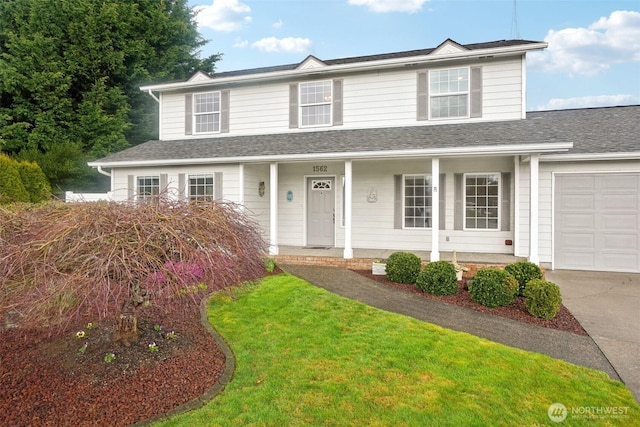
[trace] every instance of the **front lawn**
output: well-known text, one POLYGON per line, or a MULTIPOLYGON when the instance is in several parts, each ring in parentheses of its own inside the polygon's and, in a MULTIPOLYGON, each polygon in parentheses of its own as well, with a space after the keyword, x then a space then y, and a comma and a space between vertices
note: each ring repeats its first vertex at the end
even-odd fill
POLYGON ((295 277, 284 274, 266 278, 257 285, 249 285, 215 295, 209 305, 209 320, 227 342, 236 356, 236 373, 223 392, 202 408, 172 419, 162 425, 179 426, 207 425, 214 426, 253 425, 257 426, 348 425, 368 426, 567 425, 611 425, 640 426, 640 408, 624 384, 609 379, 604 373, 576 366, 542 355, 511 348, 466 334, 448 330, 404 316, 386 312, 332 294, 295 277), (547 413, 552 403, 562 403, 570 412, 562 424, 552 423, 547 413), (585 408, 616 408, 617 418, 585 414, 585 408))

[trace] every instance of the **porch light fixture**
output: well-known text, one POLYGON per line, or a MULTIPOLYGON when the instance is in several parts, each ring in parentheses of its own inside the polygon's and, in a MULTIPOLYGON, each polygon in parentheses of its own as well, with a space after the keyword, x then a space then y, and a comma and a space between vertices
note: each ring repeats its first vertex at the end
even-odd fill
POLYGON ((265 193, 265 182, 263 181, 262 180, 259 184, 258 189, 258 193, 260 197, 263 197, 265 193))
POLYGON ((293 198, 293 193, 290 189, 287 193, 287 200, 288 202, 292 202, 293 198))

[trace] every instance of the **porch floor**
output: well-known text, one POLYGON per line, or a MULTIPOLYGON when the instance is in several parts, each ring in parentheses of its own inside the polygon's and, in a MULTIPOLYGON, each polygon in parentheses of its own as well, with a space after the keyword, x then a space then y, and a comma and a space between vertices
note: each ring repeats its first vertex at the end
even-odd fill
MULTIPOLYGON (((275 258, 276 262, 302 265, 323 265, 359 269, 371 268, 371 263, 375 260, 383 260, 393 253, 401 250, 395 249, 353 249, 354 255, 353 259, 343 259, 343 248, 331 247, 324 248, 316 247, 284 246, 279 246, 279 253, 275 258)), ((457 262, 467 267, 474 272, 479 268, 490 265, 495 266, 503 266, 517 261, 526 260, 526 258, 505 254, 465 252, 456 252, 457 262)), ((430 259, 430 251, 407 251, 415 254, 427 263, 430 259)), ((454 252, 440 252, 440 260, 452 261, 454 252)))

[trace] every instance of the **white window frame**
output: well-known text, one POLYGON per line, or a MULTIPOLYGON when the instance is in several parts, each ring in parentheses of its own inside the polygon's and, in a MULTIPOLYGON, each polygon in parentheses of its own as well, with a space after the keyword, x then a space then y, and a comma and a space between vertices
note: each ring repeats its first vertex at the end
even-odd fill
MULTIPOLYGON (((463 230, 474 231, 486 231, 491 232, 500 231, 501 227, 502 205, 502 176, 500 172, 472 172, 468 173, 463 173, 463 230), (470 219, 467 215, 467 177, 471 176, 495 176, 498 184, 497 187, 497 203, 495 207, 497 210, 497 216, 495 217, 496 227, 494 228, 484 227, 486 228, 470 227, 467 226, 467 220, 470 219)), ((488 226, 488 220, 492 220, 495 218, 485 217, 488 226)), ((493 207, 485 204, 484 208, 491 208, 493 207)), ((473 218, 477 221, 479 217, 473 218)), ((479 196, 475 194, 474 197, 479 196)))
POLYGON ((192 109, 193 113, 193 134, 202 134, 221 133, 221 91, 216 92, 211 92, 197 93, 193 94, 193 105, 192 109), (211 116, 213 125, 213 130, 198 131, 198 118, 204 117, 211 116), (209 101, 205 102, 206 111, 198 111, 198 101, 200 97, 214 96, 210 103, 211 103, 211 109, 208 108, 209 101))
POLYGON ((332 126, 333 118, 333 80, 324 80, 322 81, 305 82, 299 84, 299 106, 300 128, 332 126), (328 85, 329 91, 329 95, 320 100, 316 100, 312 102, 302 102, 305 95, 305 90, 312 86, 316 87, 320 85, 328 85), (311 115, 305 115, 305 110, 313 108, 325 108, 327 105, 329 108, 328 115, 328 122, 324 123, 305 123, 305 117, 320 117, 320 115, 309 116, 311 115))
POLYGON ((433 179, 431 174, 423 173, 417 173, 413 174, 402 174, 402 229, 423 230, 430 230, 433 226, 433 208, 434 198, 432 193, 427 196, 427 195, 425 190, 425 196, 416 196, 415 194, 411 196, 407 196, 407 186, 406 181, 407 177, 422 178, 426 181, 424 187, 426 191, 428 189, 431 193, 432 179, 433 179), (425 210, 425 214, 420 217, 412 216, 412 218, 424 218, 425 221, 425 226, 407 226, 407 197, 425 197, 425 204, 423 207, 425 210), (431 200, 431 204, 427 206, 426 201, 427 197, 431 200), (427 217, 426 212, 427 208, 430 208, 430 213, 427 217))
POLYGON ((427 82, 429 98, 428 100, 429 118, 433 120, 465 119, 470 117, 471 95, 471 71, 470 67, 455 67, 457 68, 452 68, 431 70, 428 74, 428 82, 427 82), (447 72, 449 73, 461 70, 466 71, 466 81, 467 79, 466 89, 462 90, 457 90, 445 92, 434 91, 432 84, 433 79, 438 73, 447 72), (434 112, 433 101, 436 99, 443 99, 460 96, 466 96, 466 114, 460 115, 434 116, 434 112))
POLYGON ((143 201, 159 197, 160 191, 160 175, 142 175, 136 177, 136 193, 138 201, 143 201), (152 183, 150 185, 146 185, 146 183, 141 184, 141 180, 155 180, 158 184, 152 183), (151 189, 151 193, 147 193, 147 189, 151 189))
POLYGON ((208 201, 213 201, 215 198, 215 177, 213 173, 204 173, 202 174, 198 174, 188 175, 187 180, 188 196, 189 200, 208 201), (206 195, 206 189, 208 185, 206 181, 201 183, 199 180, 205 180, 207 179, 211 179, 210 187, 211 193, 206 195), (203 188, 205 194, 193 194, 193 188, 203 188), (191 181, 195 179, 195 183, 191 181))

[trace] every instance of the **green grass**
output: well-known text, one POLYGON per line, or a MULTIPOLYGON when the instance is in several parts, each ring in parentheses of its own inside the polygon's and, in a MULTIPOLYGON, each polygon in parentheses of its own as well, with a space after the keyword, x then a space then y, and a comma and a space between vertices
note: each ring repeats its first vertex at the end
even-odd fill
POLYGON ((542 355, 511 348, 466 334, 448 330, 404 316, 386 312, 337 296, 290 275, 266 277, 259 285, 246 286, 214 296, 209 305, 209 320, 229 344, 237 359, 235 376, 223 392, 202 408, 174 418, 163 424, 169 426, 346 426, 472 426, 611 425, 640 426, 640 408, 622 383, 609 380, 605 373, 576 366, 542 355), (547 415, 548 406, 557 401, 568 408, 597 407, 625 407, 628 415, 623 419, 585 419, 570 415, 561 425, 551 422, 547 415))

